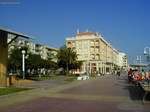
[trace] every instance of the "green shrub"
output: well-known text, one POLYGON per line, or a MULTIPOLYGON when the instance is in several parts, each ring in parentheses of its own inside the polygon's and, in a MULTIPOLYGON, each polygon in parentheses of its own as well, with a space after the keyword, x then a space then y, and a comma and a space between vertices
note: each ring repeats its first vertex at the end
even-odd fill
POLYGON ((76 77, 80 76, 80 74, 75 74, 75 78, 76 77))
POLYGON ((14 93, 22 91, 30 90, 34 88, 28 88, 14 87, 8 87, 6 88, 0 88, 0 96, 3 95, 14 93))

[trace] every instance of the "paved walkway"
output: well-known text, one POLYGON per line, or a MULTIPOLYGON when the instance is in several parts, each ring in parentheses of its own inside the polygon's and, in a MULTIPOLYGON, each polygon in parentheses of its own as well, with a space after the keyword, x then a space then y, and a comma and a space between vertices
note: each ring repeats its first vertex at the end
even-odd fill
POLYGON ((14 86, 28 87, 42 88, 46 89, 55 87, 66 84, 66 80, 65 82, 66 77, 64 76, 59 76, 58 78, 51 80, 45 80, 39 81, 35 81, 28 83, 23 83, 17 84, 14 86))
MULTIPOLYGON (((25 92, 19 93, 14 95, 10 95, 5 97, 0 97, 0 112, 149 112, 150 110, 150 103, 148 102, 144 105, 142 104, 141 97, 136 92, 132 86, 129 86, 127 82, 126 76, 122 74, 120 77, 116 76, 110 76, 110 75, 93 78, 90 79, 85 81, 76 81, 70 84, 57 83, 56 81, 53 81, 57 84, 54 86, 47 86, 46 88, 41 87, 37 89, 25 92)), ((49 85, 52 84, 47 82, 46 85, 49 85)))

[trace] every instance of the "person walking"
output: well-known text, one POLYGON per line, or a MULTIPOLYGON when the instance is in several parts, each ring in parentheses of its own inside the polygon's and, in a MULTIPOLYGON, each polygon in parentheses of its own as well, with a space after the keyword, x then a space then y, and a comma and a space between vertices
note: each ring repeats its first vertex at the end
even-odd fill
POLYGON ((132 82, 132 74, 133 72, 131 68, 128 72, 128 81, 130 85, 132 82))
POLYGON ((141 79, 144 80, 146 79, 146 75, 143 69, 142 70, 141 75, 141 79))

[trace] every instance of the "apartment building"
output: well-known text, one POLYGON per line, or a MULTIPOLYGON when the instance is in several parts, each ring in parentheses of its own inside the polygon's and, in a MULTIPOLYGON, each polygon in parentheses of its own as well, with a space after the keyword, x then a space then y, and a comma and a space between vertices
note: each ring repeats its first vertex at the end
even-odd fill
POLYGON ((53 47, 45 46, 45 51, 44 49, 45 56, 44 54, 45 57, 44 58, 48 60, 50 60, 54 62, 57 62, 57 60, 56 56, 58 52, 58 49, 53 47))
POLYGON ((66 46, 72 48, 70 49, 74 49, 77 53, 79 62, 80 61, 83 61, 83 64, 81 68, 76 72, 85 73, 83 72, 96 73, 103 73, 103 74, 112 72, 114 70, 114 66, 117 65, 118 65, 119 61, 117 57, 117 56, 119 53, 116 49, 111 46, 111 44, 106 41, 98 32, 94 33, 87 30, 84 32, 80 33, 78 29, 77 31, 77 35, 76 33, 75 37, 67 37, 66 40, 66 46))
POLYGON ((125 53, 121 53, 120 51, 118 59, 120 60, 119 63, 120 68, 126 70, 128 70, 128 64, 127 57, 125 53))
MULTIPOLYGON (((42 59, 50 60, 55 62, 57 61, 55 57, 56 53, 57 55, 58 50, 57 48, 53 48, 53 47, 46 46, 32 42, 30 42, 30 41, 19 38, 15 39, 9 46, 8 49, 8 53, 13 49, 17 47, 18 48, 24 47, 22 46, 28 47, 28 52, 31 53, 40 55, 42 59)), ((10 42, 14 37, 13 35, 8 35, 8 42, 10 42)))

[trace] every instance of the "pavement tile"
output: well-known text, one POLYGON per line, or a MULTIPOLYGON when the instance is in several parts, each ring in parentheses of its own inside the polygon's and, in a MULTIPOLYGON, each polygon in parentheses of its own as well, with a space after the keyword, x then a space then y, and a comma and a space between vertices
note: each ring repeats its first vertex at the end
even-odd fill
POLYGON ((41 85, 41 82, 34 86, 38 86, 42 89, 36 89, 29 92, 25 92, 21 94, 16 94, 11 96, 5 97, 0 97, 0 112, 150 112, 150 105, 149 101, 145 104, 143 106, 141 96, 134 90, 133 86, 128 85, 127 78, 123 73, 120 77, 116 76, 111 76, 109 75, 100 77, 92 78, 88 80, 82 81, 76 81, 72 83, 68 84, 64 84, 57 81, 43 82, 45 84, 41 85), (55 86, 50 86, 51 84, 55 86))

